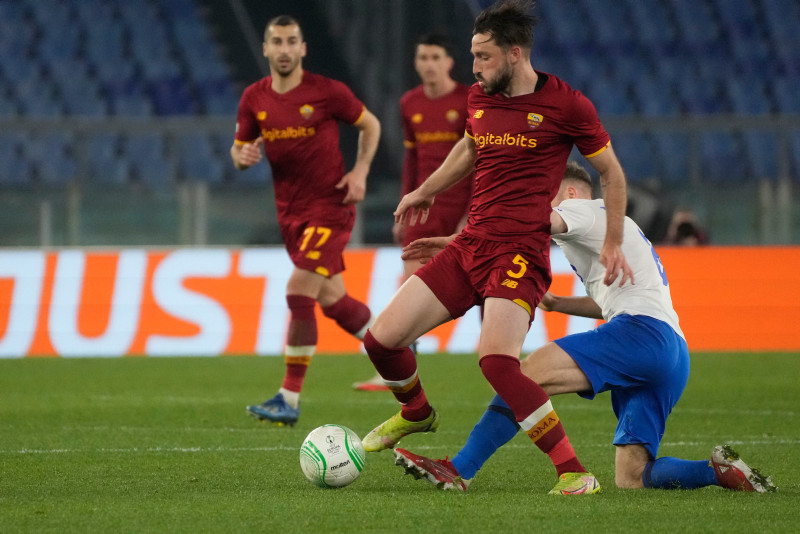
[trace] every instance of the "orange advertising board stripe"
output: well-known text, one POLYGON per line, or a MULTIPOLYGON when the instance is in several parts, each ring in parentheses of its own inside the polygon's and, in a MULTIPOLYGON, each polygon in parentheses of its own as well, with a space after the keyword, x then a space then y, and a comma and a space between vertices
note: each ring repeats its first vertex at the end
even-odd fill
POLYGON ((668 275, 674 305, 691 351, 800 351, 800 282, 797 274, 800 269, 800 247, 701 247, 688 249, 687 248, 657 248, 668 275))
MULTIPOLYGON (((72 249, 57 251, 0 251, 0 357, 51 356, 153 356, 240 354, 281 355, 288 316, 284 293, 291 266, 282 248, 266 249, 206 249, 90 251, 72 249)), ((800 351, 800 286, 795 275, 800 265, 800 247, 724 247, 684 248, 658 247, 667 274, 676 310, 691 351, 800 351)), ((402 267, 396 247, 346 250, 344 279, 351 296, 367 303, 377 315, 399 285, 402 267)), ((429 351, 474 351, 479 334, 478 315, 441 325, 424 338, 429 351)), ((594 326, 594 322, 537 310, 526 351, 553 339, 594 326)), ((318 306, 319 343, 316 354, 359 352, 362 344, 324 316, 318 306)), ((569 296, 582 288, 557 248, 553 248, 553 293, 569 296)))

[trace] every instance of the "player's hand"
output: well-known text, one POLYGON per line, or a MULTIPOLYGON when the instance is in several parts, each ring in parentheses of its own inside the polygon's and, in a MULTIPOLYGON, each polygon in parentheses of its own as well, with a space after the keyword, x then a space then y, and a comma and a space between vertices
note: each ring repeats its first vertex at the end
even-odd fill
POLYGON ((335 186, 336 189, 346 189, 346 193, 344 199, 342 200, 342 204, 355 204, 362 201, 364 199, 366 191, 366 173, 359 172, 354 169, 344 175, 340 181, 335 186))
POLYGON ((432 258, 454 240, 457 234, 445 237, 441 237, 421 238, 414 241, 403 248, 401 256, 402 260, 416 260, 423 264, 427 263, 432 258))
POLYGON ((547 291, 543 296, 541 300, 538 304, 537 307, 545 312, 549 312, 554 310, 556 300, 556 296, 551 293, 552 292, 547 291))
POLYGON ((619 285, 620 288, 629 280, 631 284, 635 284, 633 273, 625 258, 619 245, 604 243, 599 257, 600 261, 606 268, 606 274, 604 278, 605 285, 610 286, 621 275, 621 279, 619 285))
POLYGON ((262 137, 258 137, 254 142, 241 145, 239 152, 239 163, 244 166, 249 167, 261 161, 263 157, 263 151, 262 147, 264 142, 262 137))
POLYGON ((427 197, 422 195, 417 189, 403 196, 394 213, 395 223, 405 223, 413 227, 418 222, 423 225, 427 220, 429 212, 429 208, 433 205, 434 197, 427 197))

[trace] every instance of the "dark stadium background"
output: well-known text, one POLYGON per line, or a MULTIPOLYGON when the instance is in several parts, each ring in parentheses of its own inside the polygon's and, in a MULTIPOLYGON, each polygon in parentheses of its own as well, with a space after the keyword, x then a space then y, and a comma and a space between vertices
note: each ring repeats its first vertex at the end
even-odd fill
MULTIPOLYGON (((411 43, 418 34, 433 30, 447 33, 457 46, 456 78, 472 83, 469 47, 472 19, 486 2, 479 0, 139 0, 13 0, 0 3, 0 246, 141 246, 278 244, 267 166, 235 172, 228 157, 240 90, 267 72, 259 47, 265 21, 285 12, 301 20, 310 53, 304 63, 307 69, 346 81, 383 122, 383 136, 354 240, 354 244, 389 244, 392 212, 398 197, 402 148, 397 101, 417 81, 411 65, 411 43)), ((656 242, 662 242, 674 210, 691 209, 714 244, 800 244, 800 100, 795 89, 800 81, 800 3, 795 0, 539 0, 533 63, 535 68, 556 74, 592 98, 610 133, 630 184, 630 213, 656 242)), ((352 129, 343 128, 343 147, 351 162, 355 141, 352 129)))

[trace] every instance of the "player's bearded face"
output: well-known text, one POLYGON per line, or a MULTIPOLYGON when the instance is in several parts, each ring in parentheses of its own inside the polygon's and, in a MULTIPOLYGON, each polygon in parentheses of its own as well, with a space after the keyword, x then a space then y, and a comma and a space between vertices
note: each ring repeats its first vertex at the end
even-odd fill
POLYGON ((473 35, 471 51, 473 55, 473 72, 481 87, 486 94, 491 95, 507 91, 511 82, 513 70, 506 53, 502 48, 496 45, 492 36, 486 32, 473 35))
POLYGON ((263 47, 263 53, 269 62, 271 75, 288 76, 297 69, 306 53, 306 48, 299 27, 295 25, 287 26, 270 26, 268 35, 263 47))
POLYGON ((507 91, 512 78, 512 71, 511 66, 507 63, 503 63, 497 70, 494 76, 489 79, 485 78, 482 73, 476 73, 476 79, 479 81, 482 88, 487 95, 492 95, 507 91))

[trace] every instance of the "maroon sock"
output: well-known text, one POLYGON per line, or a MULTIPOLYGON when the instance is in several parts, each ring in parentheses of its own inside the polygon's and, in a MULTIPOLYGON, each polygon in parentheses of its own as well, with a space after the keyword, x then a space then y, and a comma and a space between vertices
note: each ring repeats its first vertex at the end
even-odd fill
POLYGON ((364 333, 362 331, 372 316, 368 306, 346 294, 331 306, 322 307, 323 314, 332 319, 343 329, 354 336, 363 337, 364 333))
POLYGON ((305 376, 317 343, 317 329, 315 311, 316 300, 310 297, 298 295, 287 295, 286 299, 290 312, 290 319, 284 356, 286 367, 286 371, 283 382, 282 387, 290 391, 301 392, 305 376))
POLYGON ((416 360, 414 354, 408 347, 402 348, 389 348, 384 346, 373 337, 368 329, 364 339, 364 346, 373 364, 378 372, 388 384, 391 391, 402 406, 401 411, 403 417, 410 421, 420 421, 428 417, 432 413, 432 408, 428 402, 418 377, 416 360))
POLYGON ((490 354, 481 358, 480 365, 483 373, 497 393, 511 409, 521 427, 536 445, 551 458, 559 475, 566 472, 586 472, 574 453, 561 423, 553 408, 548 395, 540 386, 522 373, 518 359, 511 356, 499 354, 490 354))

